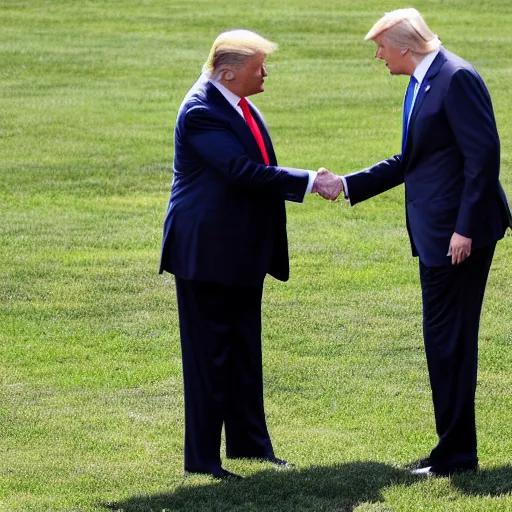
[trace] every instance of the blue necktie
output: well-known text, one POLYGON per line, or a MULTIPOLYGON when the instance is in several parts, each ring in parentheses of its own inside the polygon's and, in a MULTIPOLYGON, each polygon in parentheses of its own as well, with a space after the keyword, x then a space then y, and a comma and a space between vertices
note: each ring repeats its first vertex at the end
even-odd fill
POLYGON ((415 86, 416 86, 417 82, 416 78, 413 76, 411 76, 409 84, 407 88, 404 101, 403 116, 402 146, 402 155, 404 154, 407 140, 408 129, 409 125, 409 119, 413 102, 415 86))

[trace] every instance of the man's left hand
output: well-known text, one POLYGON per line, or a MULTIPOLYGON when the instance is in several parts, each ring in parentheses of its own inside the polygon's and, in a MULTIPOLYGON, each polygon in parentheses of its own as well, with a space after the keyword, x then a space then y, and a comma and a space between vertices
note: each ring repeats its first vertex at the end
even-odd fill
POLYGON ((471 253, 472 239, 463 236, 458 234, 459 233, 454 233, 451 238, 449 250, 449 254, 451 254, 452 260, 453 265, 459 264, 469 257, 471 253))

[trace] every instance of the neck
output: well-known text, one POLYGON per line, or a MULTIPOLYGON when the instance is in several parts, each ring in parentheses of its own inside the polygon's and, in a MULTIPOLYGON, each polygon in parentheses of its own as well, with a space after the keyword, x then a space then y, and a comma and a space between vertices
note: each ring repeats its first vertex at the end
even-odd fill
POLYGON ((232 93, 239 97, 245 96, 241 93, 233 82, 234 81, 228 81, 222 78, 221 79, 217 81, 232 93))
POLYGON ((426 56, 417 54, 411 54, 410 57, 410 61, 409 70, 408 74, 412 76, 415 70, 419 64, 423 59, 426 56))

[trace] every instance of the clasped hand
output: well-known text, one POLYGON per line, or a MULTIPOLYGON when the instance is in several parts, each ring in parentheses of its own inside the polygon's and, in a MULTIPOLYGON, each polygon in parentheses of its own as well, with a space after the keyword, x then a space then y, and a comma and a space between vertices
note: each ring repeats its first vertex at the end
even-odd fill
POLYGON ((343 187, 343 182, 340 176, 336 175, 325 168, 321 167, 318 171, 313 185, 312 192, 317 193, 325 199, 333 201, 337 199, 342 192, 344 192, 343 187))

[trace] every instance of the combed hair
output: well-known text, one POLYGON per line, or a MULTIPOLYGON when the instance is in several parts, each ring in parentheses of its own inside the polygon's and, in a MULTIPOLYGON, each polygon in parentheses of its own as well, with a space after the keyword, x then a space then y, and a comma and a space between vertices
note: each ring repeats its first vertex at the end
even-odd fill
POLYGON ((373 41, 381 35, 391 46, 401 49, 408 49, 413 53, 420 55, 426 54, 438 49, 441 43, 437 35, 430 30, 420 13, 415 8, 405 8, 396 10, 385 14, 372 28, 364 39, 373 41))
POLYGON ((216 39, 213 44, 207 59, 203 67, 203 72, 208 74, 214 76, 224 71, 227 66, 240 67, 249 58, 258 53, 262 53, 266 56, 272 53, 278 46, 274 43, 269 41, 252 31, 239 29, 241 30, 233 30, 221 33, 216 39))

